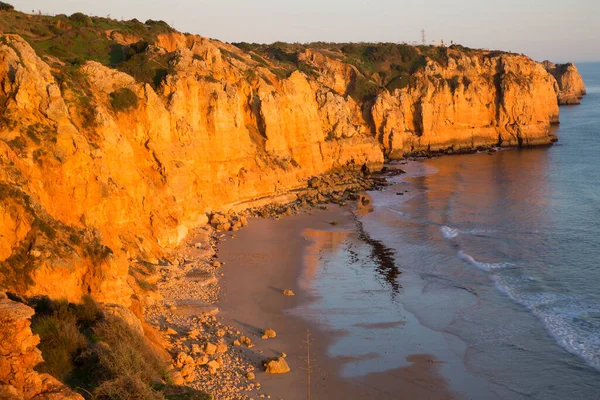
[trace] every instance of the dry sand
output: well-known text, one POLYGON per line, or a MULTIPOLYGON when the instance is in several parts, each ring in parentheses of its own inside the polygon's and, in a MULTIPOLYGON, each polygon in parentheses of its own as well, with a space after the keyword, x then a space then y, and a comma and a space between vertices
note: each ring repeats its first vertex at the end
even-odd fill
POLYGON ((261 392, 275 399, 308 399, 306 363, 307 353, 306 336, 309 329, 311 336, 311 398, 324 399, 449 399, 458 397, 448 391, 447 383, 438 373, 438 368, 433 355, 417 354, 411 356, 405 361, 412 362, 410 366, 350 379, 341 378, 339 372, 343 361, 326 356, 328 346, 335 338, 337 333, 328 331, 299 317, 293 315, 288 311, 299 305, 312 300, 299 283, 311 278, 310 267, 314 268, 318 263, 308 250, 310 243, 305 236, 307 231, 335 231, 352 224, 352 216, 348 207, 330 206, 328 210, 315 210, 279 220, 265 219, 253 219, 248 227, 234 234, 228 233, 218 246, 219 260, 226 262, 222 268, 223 276, 220 280, 221 294, 219 305, 224 322, 237 328, 249 336, 257 346, 251 357, 254 364, 259 367, 263 359, 285 353, 292 372, 281 375, 269 375, 263 372, 257 372, 257 381, 262 384, 261 392), (272 328, 278 333, 275 339, 261 340, 263 329, 272 328), (285 296, 281 293, 285 289, 292 289, 297 296, 285 296), (331 225, 334 220, 340 225, 331 225))

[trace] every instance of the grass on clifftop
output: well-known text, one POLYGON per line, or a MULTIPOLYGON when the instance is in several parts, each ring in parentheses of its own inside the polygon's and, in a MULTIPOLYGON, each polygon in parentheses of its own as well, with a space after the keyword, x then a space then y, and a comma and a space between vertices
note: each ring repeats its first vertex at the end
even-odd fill
POLYGON ((38 371, 48 373, 63 382, 88 399, 101 400, 156 400, 172 398, 209 399, 207 395, 190 389, 174 387, 168 384, 166 369, 167 365, 153 348, 140 334, 133 330, 122 320, 116 317, 106 317, 97 303, 90 297, 84 297, 81 304, 70 303, 64 300, 52 301, 45 296, 34 301, 36 313, 32 320, 32 331, 39 335, 41 340, 38 346, 45 361, 37 367, 38 371))
POLYGON ((57 71, 65 72, 71 67, 77 67, 88 61, 95 61, 130 74, 140 81, 155 85, 167 74, 169 58, 154 54, 145 54, 150 44, 155 42, 159 34, 175 32, 165 21, 148 20, 144 23, 137 20, 121 21, 100 17, 91 17, 81 13, 76 13, 70 16, 63 15, 51 16, 25 14, 11 9, 0 12, 0 24, 3 28, 3 33, 17 34, 27 40, 37 53, 57 71), (114 35, 126 38, 132 45, 125 45, 113 39, 114 35))
MULTIPOLYGON (((96 61, 129 74, 139 81, 158 87, 171 71, 171 61, 175 55, 153 46, 159 34, 177 32, 163 21, 148 20, 143 23, 137 20, 121 21, 109 18, 88 16, 80 13, 53 16, 31 15, 12 10, 9 4, 4 11, 0 12, 0 23, 6 33, 16 33, 26 39, 43 59, 50 64, 57 75, 70 76, 65 72, 90 60, 96 61)), ((300 71, 309 76, 318 77, 319 73, 311 63, 302 60, 299 56, 301 52, 309 49, 354 66, 358 72, 358 77, 347 93, 359 102, 369 101, 384 88, 391 91, 409 86, 413 74, 431 61, 446 65, 450 58, 463 54, 486 53, 456 45, 450 47, 422 46, 394 43, 337 43, 315 42, 306 44, 277 42, 270 44, 261 44, 241 42, 233 44, 241 50, 247 52, 256 65, 269 69, 278 79, 285 79, 295 71, 300 71)), ((221 47, 222 56, 226 59, 248 62, 247 58, 221 47)), ((249 69, 248 76, 256 76, 256 70, 249 69)))
POLYGON ((406 44, 390 43, 336 43, 316 42, 304 44, 276 42, 272 44, 262 44, 241 42, 233 44, 244 51, 249 52, 254 60, 264 64, 267 59, 288 75, 295 70, 300 70, 308 75, 314 72, 311 66, 299 62, 299 54, 308 49, 320 52, 327 56, 354 66, 360 74, 349 94, 358 101, 363 101, 376 95, 381 89, 385 88, 391 91, 409 86, 410 76, 425 66, 428 60, 432 60, 446 66, 450 58, 455 56, 455 52, 444 47, 428 46, 414 46, 406 44))

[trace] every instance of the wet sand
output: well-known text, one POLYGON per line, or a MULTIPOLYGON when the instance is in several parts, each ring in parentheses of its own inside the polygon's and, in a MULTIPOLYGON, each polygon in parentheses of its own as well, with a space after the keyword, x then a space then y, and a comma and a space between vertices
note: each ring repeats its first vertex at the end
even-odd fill
MULTIPOLYGON (((324 326, 310 322, 289 312, 300 305, 314 301, 306 290, 318 267, 318 253, 314 251, 313 240, 318 240, 318 232, 328 232, 341 238, 356 225, 348 208, 329 205, 329 210, 317 210, 277 220, 252 219, 248 227, 233 235, 228 234, 218 247, 219 259, 225 262, 220 283, 222 292, 219 304, 224 322, 237 328, 253 340, 261 354, 254 354, 252 361, 257 367, 266 358, 285 353, 292 372, 281 375, 269 375, 257 368, 257 381, 262 384, 261 392, 276 399, 307 399, 307 332, 310 332, 311 398, 332 399, 450 399, 459 397, 449 392, 446 380, 439 375, 435 354, 414 354, 397 363, 409 366, 352 378, 342 378, 340 372, 345 359, 328 357, 327 347, 346 332, 328 331, 324 326), (262 330, 272 327, 277 333, 277 337, 269 340, 261 340, 262 330), (292 289, 297 296, 283 296, 283 289, 292 289)), ((392 327, 388 323, 381 326, 365 326, 374 329, 392 327)), ((400 337, 398 344, 403 345, 400 337)))

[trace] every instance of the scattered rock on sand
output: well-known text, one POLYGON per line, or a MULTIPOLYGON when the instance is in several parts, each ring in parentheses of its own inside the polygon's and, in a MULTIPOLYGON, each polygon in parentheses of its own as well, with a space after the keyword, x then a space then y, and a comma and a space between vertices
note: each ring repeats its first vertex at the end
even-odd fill
POLYGON ((227 346, 225 343, 221 343, 217 345, 216 352, 219 353, 224 353, 226 352, 228 347, 227 346))
POLYGON ((213 360, 207 364, 207 368, 208 368, 210 374, 215 374, 220 367, 221 366, 217 361, 213 360))
POLYGON ((211 343, 206 343, 204 347, 204 352, 209 355, 214 355, 217 350, 217 346, 211 343))
POLYGON ((283 292, 284 295, 289 296, 295 296, 295 294, 292 290, 288 289, 285 289, 283 292))
POLYGON ((182 375, 179 371, 175 371, 171 373, 171 382, 175 385, 182 385, 186 382, 185 381, 182 375))
POLYGON ((202 355, 201 357, 197 358, 195 363, 197 366, 206 365, 209 361, 209 359, 207 355, 202 355))
POLYGON ((181 369, 181 375, 187 383, 194 380, 196 376, 194 370, 194 366, 192 365, 186 365, 185 367, 181 369))
POLYGON ((266 329, 264 332, 263 336, 262 334, 262 339, 271 339, 276 337, 276 332, 272 329, 266 329))
POLYGON ((240 342, 244 344, 249 348, 254 347, 254 344, 252 342, 249 338, 245 336, 241 336, 240 338, 240 342))
MULTIPOLYGON (((177 357, 176 364, 177 368, 182 368, 189 365, 194 365, 194 361, 192 357, 187 354, 183 352, 180 352, 177 357)), ((184 376, 186 375, 182 373, 183 377, 184 376)))
POLYGON ((278 357, 280 358, 265 360, 263 364, 265 368, 265 372, 272 374, 281 374, 285 373, 290 372, 290 368, 286 361, 283 357, 278 357))

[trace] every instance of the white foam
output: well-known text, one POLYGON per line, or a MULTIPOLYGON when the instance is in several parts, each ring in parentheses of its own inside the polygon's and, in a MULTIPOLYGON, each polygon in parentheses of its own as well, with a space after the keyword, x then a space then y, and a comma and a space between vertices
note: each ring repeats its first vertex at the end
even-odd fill
POLYGON ((589 365, 600 371, 600 342, 599 327, 586 319, 586 315, 593 315, 600 312, 600 305, 594 307, 586 304, 585 300, 570 296, 546 292, 531 292, 531 282, 535 279, 528 277, 511 277, 493 276, 496 287, 517 303, 525 307, 535 315, 558 344, 571 353, 581 358, 589 365))
POLYGON ((447 226, 442 226, 440 229, 441 232, 443 236, 447 239, 451 239, 459 235, 460 233, 460 231, 456 229, 451 228, 447 226))
POLYGON ((406 214, 403 212, 389 208, 387 209, 390 211, 391 211, 396 214, 401 216, 405 216, 406 214))
POLYGON ((471 229, 469 230, 461 230, 460 233, 472 235, 478 235, 495 233, 497 232, 496 230, 484 229, 471 229))
POLYGON ((478 235, 494 233, 496 232, 495 230, 481 229, 467 229, 463 230, 452 228, 448 226, 444 225, 445 226, 440 227, 440 231, 445 238, 449 240, 454 238, 460 235, 478 235))
POLYGON ((495 263, 488 263, 480 262, 475 259, 467 253, 461 250, 460 249, 457 253, 458 258, 474 266, 483 271, 490 272, 494 270, 506 268, 511 267, 516 265, 514 264, 505 262, 495 263))

